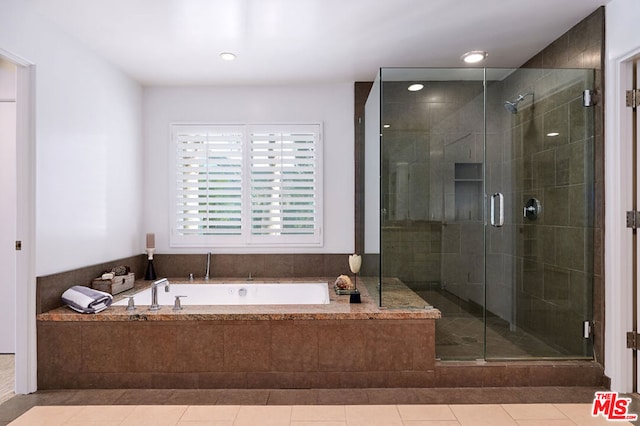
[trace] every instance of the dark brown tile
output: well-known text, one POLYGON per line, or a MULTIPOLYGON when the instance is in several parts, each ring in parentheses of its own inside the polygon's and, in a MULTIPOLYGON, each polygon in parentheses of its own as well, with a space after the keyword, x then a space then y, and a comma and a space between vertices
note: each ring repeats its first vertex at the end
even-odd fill
POLYGON ((311 387, 311 374, 303 372, 301 373, 293 372, 254 372, 250 373, 247 373, 247 388, 258 389, 303 389, 311 387))
POLYGON ((151 373, 151 387, 155 389, 193 389, 198 387, 199 381, 199 377, 198 373, 151 373))
POLYGON ((130 371, 132 359, 130 349, 129 324, 124 322, 118 323, 111 323, 98 322, 94 323, 82 323, 81 329, 82 341, 82 372, 87 373, 122 372, 130 371))
POLYGON ((216 403, 218 405, 266 405, 269 397, 269 390, 239 389, 228 389, 220 395, 216 403))
POLYGON ((367 351, 368 347, 367 342, 368 337, 362 331, 362 324, 358 321, 347 320, 342 322, 328 321, 324 323, 319 327, 318 334, 318 345, 319 349, 318 362, 320 371, 362 371, 367 369, 365 362, 367 358, 367 351))
POLYGON ((318 389, 318 404, 323 405, 356 405, 369 404, 369 399, 367 389, 318 389))
POLYGON ((268 405, 314 405, 318 404, 318 390, 314 389, 277 389, 269 391, 268 405))
POLYGON ((115 402, 116 405, 171 405, 172 396, 174 391, 170 389, 146 389, 142 390, 138 389, 131 389, 125 391, 115 402))
POLYGON ((396 388, 414 388, 431 387, 435 385, 435 370, 429 371, 396 371, 388 373, 384 387, 396 388))
MULTIPOLYGON (((82 389, 84 390, 72 391, 66 391, 70 393, 69 397, 64 400, 64 405, 116 405, 117 401, 123 396, 126 391, 125 389, 82 389)), ((57 403, 52 405, 58 405, 57 403)))
POLYGON ((171 405, 215 405, 220 396, 227 390, 217 389, 175 389, 171 396, 171 405))
POLYGON ((270 351, 264 349, 271 347, 271 333, 269 321, 240 321, 233 324, 226 325, 224 328, 224 365, 225 371, 247 371, 245 372, 269 371, 271 366, 270 351))
POLYGON ((133 372, 175 372, 178 364, 179 354, 177 343, 177 337, 181 330, 180 326, 172 322, 155 322, 151 324, 137 322, 133 324, 128 324, 130 328, 131 363, 133 372))
POLYGON ((217 372, 213 373, 198 373, 198 388, 203 389, 224 389, 247 388, 247 373, 243 372, 217 372))
POLYGON ((475 387, 481 387, 483 382, 482 371, 476 367, 460 366, 449 366, 445 367, 436 367, 435 372, 436 387, 462 387, 466 386, 475 387))
MULTIPOLYGON (((410 324, 405 325, 398 321, 378 321, 375 327, 367 327, 363 337, 367 337, 366 346, 365 357, 359 361, 364 363, 364 369, 371 371, 380 371, 409 370, 413 369, 413 358, 414 356, 413 345, 418 345, 422 347, 420 339, 420 333, 410 324)), ((433 352, 433 345, 428 352, 433 352)))
POLYGON ((75 378, 82 375, 82 337, 80 324, 60 322, 49 323, 38 321, 37 330, 38 388, 43 389, 70 388, 74 387, 75 378))
POLYGON ((522 386, 529 386, 529 375, 530 371, 528 367, 524 366, 513 366, 505 365, 496 367, 488 366, 484 366, 483 371, 482 384, 486 387, 522 386))
POLYGON ((177 339, 177 347, 189 351, 176 359, 176 371, 185 372, 209 372, 224 371, 224 325, 219 322, 200 321, 193 324, 182 324, 177 339))
POLYGON ((275 321, 271 327, 271 371, 318 371, 318 328, 315 322, 303 321, 275 321))
POLYGON ((152 373, 141 373, 123 372, 121 373, 87 373, 82 376, 74 388, 94 389, 98 388, 107 389, 147 389, 152 388, 152 373))
POLYGON ((296 264, 294 255, 278 254, 272 255, 265 255, 265 276, 270 277, 286 277, 309 276, 320 276, 317 270, 311 270, 309 275, 298 275, 294 273, 296 264))
POLYGON ((414 404, 418 403, 418 398, 413 388, 375 388, 373 389, 367 389, 368 400, 368 404, 386 405, 389 404, 414 404))

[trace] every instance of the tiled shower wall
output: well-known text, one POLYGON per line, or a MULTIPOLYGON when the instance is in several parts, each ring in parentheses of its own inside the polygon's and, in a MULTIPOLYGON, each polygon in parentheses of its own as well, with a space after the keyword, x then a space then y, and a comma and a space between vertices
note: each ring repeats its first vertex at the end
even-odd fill
MULTIPOLYGON (((585 235, 585 241, 592 238, 593 256, 593 286, 592 297, 594 357, 599 362, 604 363, 604 280, 603 276, 604 246, 604 105, 604 41, 605 8, 601 7, 572 28, 525 64, 522 68, 590 68, 595 70, 594 87, 599 99, 593 108, 594 128, 593 142, 594 186, 591 196, 594 202, 592 235, 585 235)), ((570 286, 580 277, 570 273, 569 280, 570 286)), ((566 282, 566 276, 561 275, 557 278, 562 282, 566 282)), ((579 262, 579 259, 567 259, 562 262, 579 262)), ((589 271, 591 265, 585 264, 585 270, 589 271)), ((566 165, 560 165, 560 169, 567 169, 566 165)), ((568 234, 566 238, 579 238, 568 234)), ((570 242, 565 240, 569 244, 579 243, 579 241, 570 242)), ((563 249, 564 255, 572 256, 563 249)), ((562 244, 562 240, 555 243, 562 244)), ((547 324, 548 328, 554 324, 547 324)), ((561 321, 562 317, 555 320, 561 321)), ((548 270, 551 274, 554 270, 548 270)))
MULTIPOLYGON (((543 338, 546 342, 571 354, 587 354, 582 331, 583 321, 591 317, 591 301, 593 277, 593 109, 582 106, 582 90, 593 87, 593 73, 582 70, 543 70, 521 69, 509 76, 502 84, 501 91, 512 96, 531 91, 534 95, 521 103, 517 114, 511 115, 501 158, 503 189, 514 202, 510 209, 513 220, 490 245, 491 261, 501 260, 512 266, 510 278, 515 284, 515 315, 517 326, 543 338), (536 220, 523 219, 523 207, 530 198, 538 199, 543 209, 536 220), (504 238, 514 242, 513 247, 503 252, 504 238), (556 131, 558 136, 547 136, 556 131)), ((493 283, 487 281, 488 299, 493 299, 493 283)), ((486 268, 500 267, 489 262, 486 268)))

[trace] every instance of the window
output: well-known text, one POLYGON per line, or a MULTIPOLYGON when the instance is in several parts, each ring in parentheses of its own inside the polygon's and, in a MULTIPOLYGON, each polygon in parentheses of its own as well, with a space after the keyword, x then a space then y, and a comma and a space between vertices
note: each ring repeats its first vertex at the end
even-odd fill
POLYGON ((188 247, 240 247, 252 245, 270 247, 295 246, 322 246, 322 185, 321 136, 320 125, 301 125, 172 125, 172 133, 174 166, 173 179, 171 246, 188 247))

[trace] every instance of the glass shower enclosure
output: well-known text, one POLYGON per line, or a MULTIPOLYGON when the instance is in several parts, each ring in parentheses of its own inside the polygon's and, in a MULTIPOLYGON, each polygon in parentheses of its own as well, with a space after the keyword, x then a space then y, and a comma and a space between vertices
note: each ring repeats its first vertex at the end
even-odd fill
POLYGON ((594 180, 594 114, 589 105, 589 92, 593 87, 594 70, 577 69, 426 69, 382 68, 374 83, 365 108, 365 253, 380 256, 380 305, 388 308, 407 307, 398 290, 442 311, 442 318, 436 322, 436 356, 443 360, 581 358, 592 358, 592 340, 588 331, 592 319, 594 180))

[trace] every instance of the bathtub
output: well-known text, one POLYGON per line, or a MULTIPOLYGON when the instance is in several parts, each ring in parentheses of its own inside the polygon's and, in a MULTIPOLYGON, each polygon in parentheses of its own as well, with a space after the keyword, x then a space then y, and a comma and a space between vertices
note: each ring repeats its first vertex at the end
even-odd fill
MULTIPOLYGON (((181 305, 300 305, 329 304, 330 302, 327 283, 309 282, 302 283, 230 283, 208 284, 170 284, 169 292, 165 292, 164 284, 157 287, 158 305, 174 305, 175 296, 187 296, 181 298, 181 305)), ((148 288, 134 294, 135 305, 151 305, 151 289, 148 288)), ((113 303, 113 305, 126 305, 129 301, 126 299, 113 303)))

